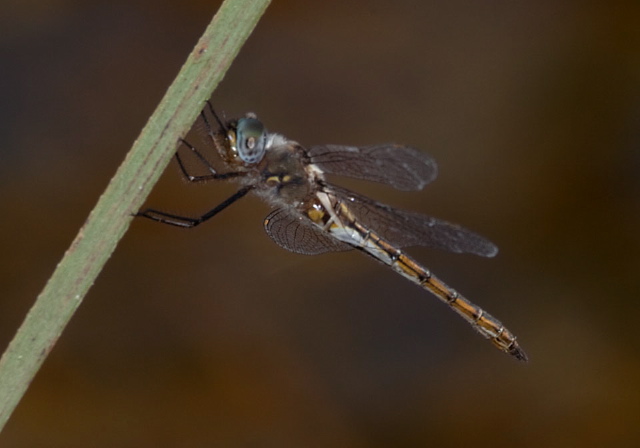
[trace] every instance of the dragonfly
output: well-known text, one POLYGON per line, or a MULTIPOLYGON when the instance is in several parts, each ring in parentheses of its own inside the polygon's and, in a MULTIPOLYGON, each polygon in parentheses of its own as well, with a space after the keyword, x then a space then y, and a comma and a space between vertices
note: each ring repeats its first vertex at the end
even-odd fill
POLYGON ((240 184, 239 190, 217 206, 198 217, 189 217, 172 214, 151 208, 142 209, 135 215, 162 223, 185 228, 193 228, 206 221, 251 192, 270 204, 273 210, 264 220, 265 233, 279 246, 294 253, 312 255, 356 249, 372 257, 413 283, 430 292, 459 315, 500 350, 521 361, 528 361, 514 334, 497 319, 467 299, 405 253, 404 248, 414 246, 430 247, 457 253, 469 253, 485 257, 494 257, 498 250, 493 243, 481 236, 458 225, 424 215, 391 207, 327 181, 327 174, 381 183, 402 191, 421 190, 437 176, 436 160, 413 147, 391 144, 364 146, 323 145, 308 148, 277 133, 269 132, 255 114, 248 113, 240 119, 222 120, 216 113, 210 101, 200 115, 207 145, 213 145, 222 167, 215 167, 201 151, 185 140, 181 140, 191 158, 204 169, 198 174, 191 173, 183 157, 177 151, 176 159, 181 172, 188 181, 197 183, 218 180, 233 180, 240 184))

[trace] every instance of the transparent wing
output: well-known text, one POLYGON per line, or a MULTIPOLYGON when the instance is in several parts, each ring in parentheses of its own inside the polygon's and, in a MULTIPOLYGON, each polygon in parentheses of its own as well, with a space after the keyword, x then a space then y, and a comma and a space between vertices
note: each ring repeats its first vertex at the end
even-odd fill
POLYGON ((437 177, 437 165, 434 159, 420 151, 410 147, 391 144, 380 144, 371 146, 361 147, 333 145, 325 145, 312 147, 308 151, 310 162, 317 165, 323 170, 328 173, 387 184, 399 190, 419 190, 437 177))
POLYGON ((398 247, 422 246, 445 250, 456 253, 470 253, 491 258, 497 254, 498 248, 487 239, 458 225, 417 213, 396 209, 384 204, 377 202, 346 189, 332 185, 325 188, 326 192, 335 196, 347 206, 361 224, 379 235, 390 243, 398 247))
POLYGON ((336 239, 329 234, 323 231, 294 212, 284 208, 280 208, 275 210, 267 216, 264 222, 265 229, 270 238, 280 246, 289 251, 302 254, 313 255, 329 252, 345 251, 353 249, 353 247, 336 239))

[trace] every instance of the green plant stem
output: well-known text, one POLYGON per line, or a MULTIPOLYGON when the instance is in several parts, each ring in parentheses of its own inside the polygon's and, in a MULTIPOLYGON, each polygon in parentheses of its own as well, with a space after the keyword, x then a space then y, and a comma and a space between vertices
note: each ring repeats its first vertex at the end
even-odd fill
POLYGON ((271 0, 225 0, 138 138, 39 296, 0 361, 0 431, 4 426, 50 351, 131 222, 132 216, 140 207, 175 152, 180 137, 186 134, 206 101, 220 81, 271 0))

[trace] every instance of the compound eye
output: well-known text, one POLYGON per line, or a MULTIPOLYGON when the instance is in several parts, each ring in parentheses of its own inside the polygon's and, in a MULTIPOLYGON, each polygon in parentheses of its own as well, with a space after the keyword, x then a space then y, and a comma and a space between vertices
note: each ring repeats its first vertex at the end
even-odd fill
POLYGON ((251 164, 259 162, 263 158, 266 148, 266 140, 267 134, 263 124, 258 120, 254 118, 243 118, 238 120, 236 134, 236 147, 238 155, 244 163, 251 164))

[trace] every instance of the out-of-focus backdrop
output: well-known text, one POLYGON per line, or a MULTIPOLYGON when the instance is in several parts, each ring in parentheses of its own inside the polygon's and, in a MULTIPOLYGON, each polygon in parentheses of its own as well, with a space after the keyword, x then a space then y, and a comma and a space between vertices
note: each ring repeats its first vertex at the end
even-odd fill
MULTIPOLYGON (((521 2, 340 0, 319 2, 275 1, 213 96, 214 104, 229 117, 255 110, 269 128, 307 145, 326 143, 367 144, 393 141, 422 148, 439 161, 440 178, 421 193, 402 193, 378 185, 348 184, 375 199, 463 224, 493 240, 502 249, 495 260, 418 248, 409 252, 446 281, 505 322, 531 357, 524 366, 497 351, 450 310, 388 269, 355 252, 308 257, 289 253, 272 244, 261 227, 269 208, 255 198, 246 198, 200 228, 186 231, 141 220, 133 224, 28 391, 0 438, 2 447, 196 447, 387 447, 391 446, 586 447, 640 445, 639 273, 640 155, 640 9, 639 3, 551 1, 521 2)), ((219 4, 205 1, 9 1, 0 3, 0 285, 0 340, 5 347, 219 4)), ((146 204, 169 211, 195 215, 214 206, 234 191, 234 184, 186 185, 173 162, 146 204)))

